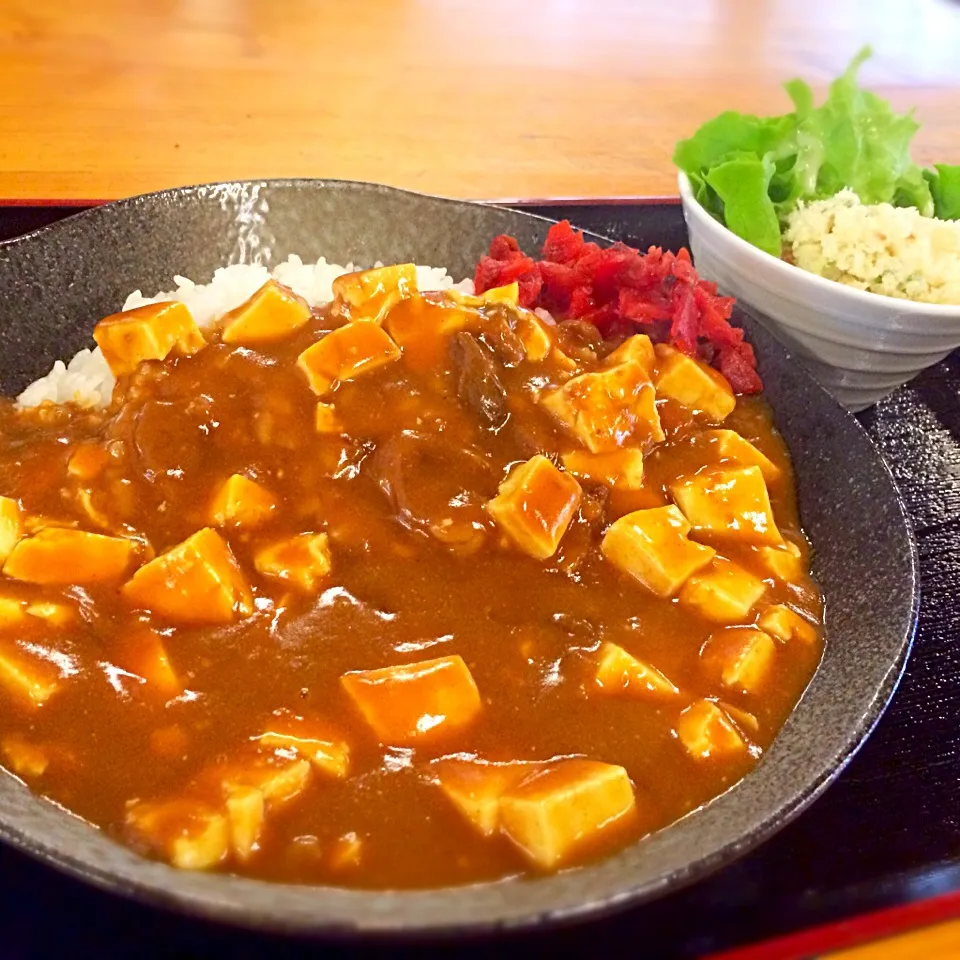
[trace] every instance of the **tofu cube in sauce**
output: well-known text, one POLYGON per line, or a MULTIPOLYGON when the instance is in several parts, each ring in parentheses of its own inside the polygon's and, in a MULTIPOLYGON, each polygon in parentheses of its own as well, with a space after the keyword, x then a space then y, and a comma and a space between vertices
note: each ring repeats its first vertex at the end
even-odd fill
POLYGON ((581 759, 571 759, 558 762, 531 776, 502 795, 500 803, 501 826, 504 833, 534 865, 542 869, 554 869, 576 856, 582 849, 598 842, 605 831, 611 830, 634 815, 636 810, 633 786, 625 769, 616 765, 581 759))
POLYGON ((272 543, 258 550, 254 558, 255 569, 264 576, 287 582, 307 593, 312 592, 331 572, 332 562, 328 536, 323 533, 304 533, 291 538, 272 543))
POLYGON ((783 539, 777 527, 766 485, 759 466, 729 468, 721 467, 708 469, 675 483, 671 488, 674 499, 696 533, 719 541, 762 546, 779 545, 783 539))
POLYGON ((382 321, 391 308, 401 300, 417 294, 417 278, 415 265, 410 263, 381 267, 342 275, 333 282, 333 292, 336 300, 345 305, 351 318, 378 322, 382 321))
POLYGON ((641 446, 661 442, 664 436, 656 406, 656 394, 646 371, 639 362, 629 361, 605 370, 575 376, 559 388, 544 394, 541 400, 542 405, 571 431, 573 436, 593 453, 610 452, 628 444, 641 446))
POLYGON ((297 359, 297 365, 305 376, 312 391, 322 397, 328 394, 335 382, 351 380, 400 359, 401 352, 389 335, 378 324, 367 321, 354 321, 334 330, 303 351, 297 359))
POLYGON ((675 402, 693 412, 700 414, 710 422, 721 423, 734 411, 736 399, 732 390, 721 374, 699 361, 666 344, 657 344, 655 348, 658 363, 655 383, 658 396, 675 402))
POLYGON ((175 622, 194 623, 227 623, 251 613, 253 608, 250 588, 228 544, 212 528, 204 528, 173 548, 139 568, 123 588, 123 596, 135 607, 147 610, 175 622))
POLYGON ((308 322, 311 316, 309 305, 301 298, 275 281, 271 280, 266 283, 246 302, 226 315, 221 322, 221 335, 223 343, 234 343, 244 345, 257 345, 283 338, 298 330, 308 322))
POLYGON ((620 518, 611 525, 602 539, 603 556, 616 567, 637 580, 653 593, 661 597, 673 597, 688 578, 711 562, 715 554, 713 548, 689 540, 690 525, 677 508, 670 506, 635 511, 620 518))
POLYGON ((650 664, 633 656, 621 647, 610 642, 605 642, 600 648, 596 674, 596 683, 605 694, 620 695, 655 701, 672 699, 681 692, 666 676, 650 664))
POLYGON ((213 525, 223 527, 230 525, 247 528, 258 526, 270 518, 278 506, 270 492, 260 484, 241 474, 232 474, 217 490, 210 509, 210 521, 213 525))
POLYGON ((37 584, 88 584, 110 582, 120 580, 130 567, 135 555, 136 544, 130 539, 107 536, 75 529, 47 527, 17 542, 3 566, 3 575, 14 579, 37 584))
POLYGON ((735 563, 721 556, 715 556, 708 566, 689 577, 679 592, 680 602, 696 610, 705 620, 725 624, 747 623, 750 613, 766 592, 766 586, 763 581, 735 563))
POLYGON ((500 485, 498 495, 486 505, 486 509, 498 526, 516 546, 529 555, 542 560, 553 556, 580 503, 581 488, 571 475, 558 470, 545 456, 538 455, 514 468, 500 485))
POLYGON ((701 649, 701 658, 706 669, 711 676, 717 676, 724 687, 744 693, 755 694, 761 692, 769 676, 777 653, 776 646, 770 635, 762 630, 751 627, 731 627, 713 633, 701 649))
POLYGON ((449 759, 435 762, 431 767, 431 774, 440 789, 467 821, 485 837, 492 836, 500 830, 500 801, 505 792, 519 783, 542 765, 525 762, 506 762, 494 763, 449 759))
POLYGON ((431 660, 344 674, 341 679, 342 686, 381 743, 396 745, 418 744, 449 737, 473 722, 481 712, 480 694, 468 668, 460 656, 455 655, 431 660))
POLYGON ((0 566, 5 562, 23 534, 22 510, 18 501, 8 497, 0 496, 0 566))
POLYGON ((685 751, 695 760, 719 760, 744 754, 748 747, 746 740, 728 714, 711 700, 702 699, 693 703, 681 713, 676 726, 676 734, 685 751))
POLYGON ((165 301, 151 304, 106 317, 96 325, 93 335, 115 377, 133 373, 144 360, 165 360, 171 353, 194 354, 207 344, 187 307, 179 301, 165 301))

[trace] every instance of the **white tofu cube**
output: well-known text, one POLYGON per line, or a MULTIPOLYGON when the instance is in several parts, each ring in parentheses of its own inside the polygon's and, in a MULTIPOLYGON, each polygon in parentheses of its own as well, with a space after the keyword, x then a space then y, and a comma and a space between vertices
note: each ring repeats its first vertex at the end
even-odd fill
POLYGON ((486 504, 486 509, 496 524, 523 552, 543 561, 555 553, 580 503, 581 489, 574 477, 556 468, 550 460, 540 454, 512 469, 506 479, 500 484, 497 497, 486 504))
POLYGON ((752 609, 765 593, 766 589, 764 582, 728 559, 717 555, 708 567, 691 576, 680 590, 679 597, 681 603, 697 611, 703 618, 715 623, 733 624, 746 622, 752 609))
POLYGON ((603 555, 619 569, 633 577, 658 596, 671 598, 690 576, 710 563, 715 554, 714 549, 688 540, 690 525, 677 508, 670 506, 635 511, 618 519, 608 528, 601 545, 603 555))
POLYGON ((711 635, 701 650, 701 657, 705 670, 711 678, 718 678, 723 685, 729 689, 748 694, 755 694, 762 688, 773 666, 776 655, 776 645, 768 633, 753 627, 735 627, 718 631, 711 635))
POLYGON ((781 469, 754 445, 734 430, 726 429, 705 430, 704 437, 708 442, 713 453, 718 459, 727 460, 743 466, 757 466, 768 483, 776 481, 781 475, 781 469))
POLYGON ((22 510, 18 501, 8 497, 0 496, 0 567, 6 561, 23 534, 22 510))
POLYGON ((636 334, 628 338, 604 359, 603 365, 608 368, 625 363, 635 363, 641 366, 649 380, 653 381, 656 363, 656 356, 652 342, 648 336, 643 334, 636 334))
POLYGON ((437 761, 430 768, 437 784, 456 809, 484 836, 489 837, 498 831, 500 826, 500 801, 503 794, 532 773, 539 766, 526 762, 496 763, 450 759, 437 761))
POLYGON ((747 743, 730 718, 716 703, 710 700, 702 699, 693 703, 682 712, 677 722, 676 733, 681 744, 691 757, 698 760, 720 759, 746 753, 747 743))
POLYGON ((254 557, 254 567, 261 575, 290 583, 309 594, 331 573, 332 561, 327 533, 304 533, 266 546, 257 551, 254 557))
POLYGON ((251 786, 240 786, 235 788, 226 801, 227 818, 230 831, 230 843, 234 856, 241 861, 246 861, 256 852, 265 817, 265 798, 261 789, 251 786))
POLYGON ((619 490, 637 491, 643 488, 643 454, 639 449, 631 447, 605 453, 594 453, 584 450, 571 451, 562 455, 562 461, 566 470, 575 475, 578 479, 600 483, 619 490))
POLYGON ((636 698, 657 701, 675 698, 679 693, 679 689, 662 673, 650 664, 634 657, 620 646, 606 641, 600 649, 596 677, 597 686, 605 693, 612 695, 623 695, 636 698))
POLYGON ((229 851, 230 832, 226 816, 206 804, 192 800, 174 800, 161 803, 138 803, 127 811, 126 826, 136 839, 161 853, 177 868, 198 870, 211 868, 225 859, 229 851))
POLYGON ((735 408, 736 398, 729 384, 721 374, 708 366, 666 344, 657 344, 655 350, 658 363, 654 381, 658 397, 672 400, 713 422, 722 422, 735 408))
POLYGON ((781 544, 783 539, 776 525, 766 485, 759 467, 718 467, 706 469, 690 477, 674 483, 670 488, 674 499, 696 533, 719 541, 760 546, 781 544))
POLYGON ((569 759, 552 764, 542 771, 534 774, 502 796, 500 806, 501 828, 534 866, 549 870, 559 867, 596 842, 602 833, 633 816, 636 810, 633 788, 626 770, 619 766, 582 759, 569 759))
POLYGON ((775 546, 762 547, 756 548, 756 554, 760 565, 764 571, 776 579, 788 583, 796 583, 804 576, 805 570, 802 553, 798 545, 792 542, 785 540, 782 544, 775 546))
POLYGON ((792 609, 784 605, 773 605, 763 611, 757 621, 758 628, 785 643, 796 640, 808 645, 813 645, 817 639, 817 630, 812 624, 792 609))
POLYGON ((643 366, 636 362, 625 362, 604 370, 582 374, 569 380, 561 387, 543 395, 540 403, 559 420, 593 453, 608 452, 627 445, 642 447, 661 442, 664 436, 656 406, 656 395, 643 366))

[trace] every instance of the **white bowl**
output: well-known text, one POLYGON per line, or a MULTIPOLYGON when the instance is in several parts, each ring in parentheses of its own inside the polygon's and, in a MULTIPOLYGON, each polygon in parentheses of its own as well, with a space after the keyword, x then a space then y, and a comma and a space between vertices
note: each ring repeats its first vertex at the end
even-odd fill
POLYGON ((752 246, 714 219, 694 198, 688 178, 680 172, 679 187, 694 261, 701 276, 717 283, 720 290, 755 311, 776 336, 788 345, 824 386, 851 411, 865 409, 960 346, 960 306, 919 303, 862 291, 818 276, 794 266, 752 246))

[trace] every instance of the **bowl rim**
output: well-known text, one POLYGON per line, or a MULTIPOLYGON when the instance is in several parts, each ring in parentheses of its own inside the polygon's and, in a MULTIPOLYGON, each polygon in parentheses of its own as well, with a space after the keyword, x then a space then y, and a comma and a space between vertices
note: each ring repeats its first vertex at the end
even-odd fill
MULTIPOLYGON (((517 930, 598 917, 690 884, 756 847, 782 828, 825 791, 848 764, 882 716, 904 672, 916 630, 920 596, 917 546, 903 499, 887 463, 874 448, 875 466, 890 485, 890 500, 904 531, 910 605, 897 611, 898 643, 896 656, 884 661, 884 673, 861 701, 856 720, 848 720, 829 751, 820 750, 815 776, 805 776, 801 786, 785 788, 781 798, 742 818, 734 835, 726 836, 680 866, 651 878, 612 882, 616 860, 626 853, 670 832, 668 827, 604 860, 569 872, 523 882, 540 893, 506 900, 507 906, 493 910, 491 896, 515 879, 427 890, 359 891, 266 882, 224 874, 186 874, 162 863, 150 862, 117 844, 117 856, 104 860, 39 834, 18 808, 0 812, 0 838, 41 861, 100 888, 183 913, 257 929, 337 938, 395 936, 420 938, 517 930), (319 901, 305 911, 303 890, 319 901), (437 907, 425 918, 424 902, 438 900, 437 907), (394 905, 380 912, 376 907, 378 897, 394 905), (268 891, 275 905, 269 910, 262 903, 268 891), (363 903, 364 909, 343 906, 349 900, 363 903), (448 911, 450 899, 463 901, 448 911), (327 897, 341 906, 323 903, 327 897)), ((400 194, 459 207, 483 207, 550 225, 550 218, 469 201, 452 200, 375 184, 327 179, 279 178, 186 186, 133 197, 89 210, 0 246, 0 262, 18 243, 40 243, 40 236, 71 230, 66 225, 109 223, 113 214, 156 202, 181 202, 233 189, 321 187, 400 194)), ((677 823, 697 817, 714 823, 717 809, 732 802, 756 776, 758 768, 727 791, 677 823)), ((872 448, 863 426, 837 404, 837 413, 872 448)), ((77 826, 101 843, 115 845, 104 834, 77 819, 77 826)), ((30 804, 54 806, 21 787, 30 804)), ((798 368, 810 387, 828 399, 829 394, 798 368)), ((766 755, 777 754, 776 741, 766 755)), ((785 361, 790 355, 780 346, 785 361)))
POLYGON ((821 276, 791 264, 753 245, 716 220, 699 202, 694 195, 688 175, 685 171, 678 169, 678 187, 684 208, 693 210, 700 221, 707 224, 706 228, 744 254, 756 256, 776 275, 802 283, 808 283, 825 294, 834 296, 841 300, 848 299, 851 308, 870 306, 877 308, 887 304, 893 312, 924 315, 925 319, 949 320, 960 324, 960 304, 936 304, 889 296, 871 291, 861 290, 821 276))

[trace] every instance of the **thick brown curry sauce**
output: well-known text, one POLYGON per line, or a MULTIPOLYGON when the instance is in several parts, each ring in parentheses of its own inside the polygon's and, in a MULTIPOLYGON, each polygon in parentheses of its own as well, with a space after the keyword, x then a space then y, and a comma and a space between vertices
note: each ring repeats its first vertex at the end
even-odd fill
MULTIPOLYGON (((552 459, 581 445, 538 400, 575 374, 599 369, 612 348, 582 323, 546 328, 551 354, 537 363, 526 358, 513 307, 491 302, 479 307, 412 297, 391 308, 384 329, 420 331, 404 342, 400 359, 329 387, 338 431, 317 432, 317 396, 296 364, 298 355, 348 318, 323 308, 287 337, 253 346, 212 341, 194 353, 145 362, 119 380, 110 409, 0 406, 0 494, 21 504, 25 536, 47 526, 135 538, 135 556, 122 578, 81 584, 42 584, 2 576, 0 595, 33 612, 0 631, 0 655, 56 687, 39 705, 0 675, 0 746, 5 764, 38 792, 145 852, 169 859, 172 839, 197 829, 189 804, 224 810, 223 770, 247 763, 290 766, 304 751, 263 747, 257 737, 296 718, 350 749, 345 777, 316 768, 287 802, 271 802, 246 860, 228 852, 204 865, 276 880, 372 887, 425 887, 489 879, 536 869, 505 834, 483 835, 436 783, 440 757, 508 762, 580 757, 625 767, 635 790, 636 811, 583 839, 563 866, 595 856, 675 821, 725 790, 753 767, 797 702, 822 654, 819 625, 806 639, 775 638, 775 654, 753 690, 723 682, 720 666, 700 650, 722 627, 679 599, 658 597, 603 556, 600 538, 617 516, 673 502, 670 485, 709 466, 729 464, 706 431, 718 425, 669 398, 656 401, 666 441, 639 440, 645 451, 643 489, 626 491, 583 479, 580 505, 554 556, 537 560, 509 541, 485 509, 511 468, 542 452, 552 459), (211 504, 220 486, 234 473, 249 478, 271 494, 275 508, 252 529, 228 522, 219 528, 253 593, 252 614, 213 624, 177 622, 135 606, 120 588, 135 568, 211 524, 211 504), (455 655, 462 657, 480 694, 480 711, 466 724, 421 742, 383 743, 341 683, 343 674, 455 655), (308 532, 327 534, 332 569, 311 590, 258 572, 254 554, 265 544, 308 532), (612 642, 661 672, 680 692, 660 699, 601 689, 595 676, 602 644, 612 642), (721 702, 743 748, 696 757, 676 734, 681 713, 703 697, 721 702), (185 806, 150 832, 129 811, 180 798, 185 806), (459 313, 471 316, 467 328, 444 330, 442 319, 459 313)), ((819 590, 809 577, 789 457, 763 399, 741 397, 722 427, 737 431, 767 456, 780 475, 767 483, 779 532, 800 550, 802 573, 785 581, 765 570, 755 544, 726 539, 718 551, 765 581, 764 594, 744 622, 752 625, 770 606, 787 605, 817 626, 822 615, 819 590)))

